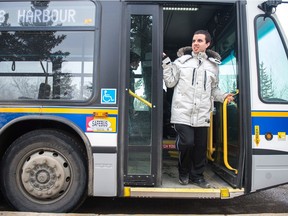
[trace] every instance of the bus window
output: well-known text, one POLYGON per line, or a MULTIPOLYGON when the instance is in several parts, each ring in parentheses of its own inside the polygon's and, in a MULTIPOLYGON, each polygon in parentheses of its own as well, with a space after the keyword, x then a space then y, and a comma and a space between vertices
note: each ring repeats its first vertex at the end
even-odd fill
POLYGON ((0 83, 1 93, 0 100, 4 101, 19 100, 36 100, 43 99, 50 100, 81 101, 86 100, 92 96, 92 81, 94 53, 94 33, 97 25, 95 17, 95 3, 88 1, 75 2, 55 1, 9 2, 1 4, 0 17, 0 25, 1 29, 0 36, 1 51, 0 58, 0 73, 1 79, 0 83))
POLYGON ((273 19, 269 17, 263 17, 261 16, 257 18, 256 23, 257 39, 256 37, 258 48, 258 57, 259 95, 263 102, 275 103, 284 102, 288 102, 288 82, 286 78, 288 73, 288 65, 287 54, 284 48, 283 43, 281 43, 282 39, 277 27, 275 24, 273 19))
POLYGON ((17 31, 15 32, 2 32, 0 36, 1 49, 0 64, 0 76, 4 78, 0 82, 2 92, 0 98, 2 100, 9 100, 30 99, 34 100, 43 99, 85 100, 91 97, 92 90, 93 54, 93 33, 83 31, 79 32, 49 31, 17 31), (41 92, 45 85, 45 93, 41 92))

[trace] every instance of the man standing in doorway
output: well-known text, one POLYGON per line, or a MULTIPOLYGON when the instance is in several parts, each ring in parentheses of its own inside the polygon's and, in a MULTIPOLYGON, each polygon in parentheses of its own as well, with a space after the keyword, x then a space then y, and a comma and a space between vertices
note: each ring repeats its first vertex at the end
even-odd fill
POLYGON ((206 165, 207 135, 210 124, 210 113, 213 107, 213 100, 223 102, 226 97, 229 102, 233 101, 233 95, 228 93, 223 93, 218 86, 218 76, 219 70, 218 66, 220 59, 215 58, 210 54, 220 55, 210 50, 209 53, 207 49, 210 45, 211 39, 209 32, 202 30, 195 31, 192 41, 192 52, 183 55, 171 63, 170 58, 163 54, 163 78, 167 87, 170 88, 174 87, 174 91, 171 110, 171 120, 177 133, 176 146, 179 152, 179 159, 178 163, 179 179, 180 184, 186 185, 190 182, 204 188, 211 188, 210 184, 206 182, 203 175, 206 165))

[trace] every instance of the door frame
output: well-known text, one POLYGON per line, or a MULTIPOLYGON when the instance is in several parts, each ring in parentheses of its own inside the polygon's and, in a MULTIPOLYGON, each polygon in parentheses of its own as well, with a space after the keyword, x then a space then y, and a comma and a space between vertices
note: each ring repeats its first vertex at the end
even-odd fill
POLYGON ((156 4, 137 4, 123 3, 123 17, 122 22, 124 27, 122 34, 122 51, 120 51, 121 57, 120 55, 121 63, 120 80, 121 84, 119 96, 120 101, 119 106, 119 120, 122 120, 119 130, 119 134, 118 171, 118 193, 122 194, 126 175, 127 173, 128 141, 128 118, 129 96, 129 73, 126 72, 129 71, 130 35, 131 15, 153 15, 152 36, 152 72, 151 97, 152 108, 151 109, 152 113, 151 146, 151 156, 152 160, 151 165, 151 176, 135 176, 135 178, 147 179, 148 185, 155 186, 161 185, 162 159, 162 131, 163 125, 162 121, 163 115, 163 96, 162 77, 161 56, 163 44, 163 22, 161 6, 156 4))

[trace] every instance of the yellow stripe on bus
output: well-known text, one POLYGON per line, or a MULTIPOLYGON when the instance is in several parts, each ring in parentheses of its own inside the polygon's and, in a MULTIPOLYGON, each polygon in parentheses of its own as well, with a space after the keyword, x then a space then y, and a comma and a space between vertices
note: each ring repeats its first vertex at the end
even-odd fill
POLYGON ((113 114, 117 115, 118 114, 118 110, 116 109, 105 109, 91 108, 87 109, 77 108, 61 108, 57 107, 53 108, 40 108, 42 107, 37 108, 33 107, 34 108, 28 107, 24 107, 20 108, 19 107, 15 108, 0 108, 0 112, 3 113, 60 113, 79 114, 91 114, 95 112, 108 112, 109 114, 113 114))
POLYGON ((288 117, 288 112, 251 112, 251 116, 254 117, 288 117))
POLYGON ((42 112, 45 113, 63 113, 80 114, 85 114, 85 113, 89 114, 97 111, 98 112, 108 112, 110 114, 118 114, 118 110, 116 109, 97 109, 99 108, 91 109, 92 108, 87 109, 71 108, 42 108, 42 112))
POLYGON ((18 108, 20 107, 14 108, 2 108, 4 107, 0 108, 0 112, 3 113, 40 113, 41 111, 41 107, 36 107, 38 108, 32 107, 24 107, 18 108))
POLYGON ((153 188, 135 187, 133 188, 134 187, 130 188, 130 193, 133 192, 152 192, 150 193, 157 192, 168 193, 175 192, 180 193, 197 192, 220 192, 220 189, 215 189, 211 188, 207 189, 197 188, 153 188))

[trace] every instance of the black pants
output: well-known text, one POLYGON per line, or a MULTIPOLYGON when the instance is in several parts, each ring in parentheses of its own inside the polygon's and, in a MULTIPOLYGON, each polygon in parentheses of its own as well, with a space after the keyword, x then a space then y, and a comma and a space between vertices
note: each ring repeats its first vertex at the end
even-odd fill
POLYGON ((176 141, 176 147, 179 152, 179 158, 178 165, 179 175, 189 175, 190 179, 194 180, 203 178, 203 174, 207 160, 206 158, 207 146, 207 139, 208 127, 192 127, 187 125, 179 124, 175 124, 175 129, 178 135, 176 141))

